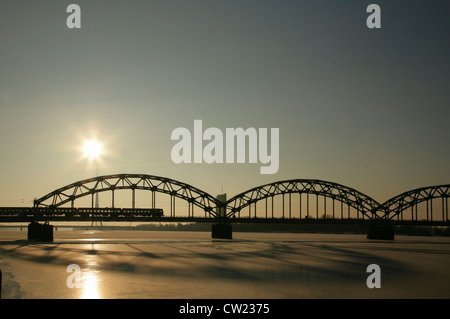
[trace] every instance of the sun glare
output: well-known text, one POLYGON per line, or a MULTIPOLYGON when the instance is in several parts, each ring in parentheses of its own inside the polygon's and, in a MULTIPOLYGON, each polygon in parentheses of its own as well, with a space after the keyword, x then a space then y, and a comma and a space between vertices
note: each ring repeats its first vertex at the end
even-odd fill
POLYGON ((97 159, 102 153, 102 144, 98 141, 94 139, 83 142, 82 151, 84 155, 90 159, 97 159))

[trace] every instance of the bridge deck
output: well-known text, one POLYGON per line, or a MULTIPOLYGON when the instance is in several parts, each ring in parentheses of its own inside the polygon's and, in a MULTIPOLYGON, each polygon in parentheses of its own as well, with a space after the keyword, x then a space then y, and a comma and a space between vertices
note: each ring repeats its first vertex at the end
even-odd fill
MULTIPOLYGON (((133 217, 129 216, 119 217, 74 217, 52 216, 37 218, 30 216, 21 217, 19 216, 0 216, 0 223, 30 223, 34 221, 45 222, 106 222, 141 222, 182 223, 217 223, 221 221, 217 218, 211 217, 152 217, 137 216, 133 217)), ((227 223, 237 223, 247 224, 251 223, 262 224, 343 224, 366 225, 374 223, 374 220, 364 219, 325 219, 273 218, 226 218, 227 223)), ((445 226, 450 227, 450 222, 436 221, 414 221, 388 220, 387 223, 394 225, 409 225, 413 226, 417 225, 426 226, 445 226)))

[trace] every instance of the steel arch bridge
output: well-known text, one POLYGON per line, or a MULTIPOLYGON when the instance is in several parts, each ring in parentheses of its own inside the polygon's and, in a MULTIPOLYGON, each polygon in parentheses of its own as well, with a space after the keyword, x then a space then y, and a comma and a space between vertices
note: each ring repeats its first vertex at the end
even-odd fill
POLYGON ((152 208, 155 208, 155 192, 167 194, 171 196, 170 204, 171 214, 175 207, 175 198, 179 198, 186 201, 190 204, 189 209, 195 205, 202 209, 213 217, 217 217, 214 210, 220 203, 211 195, 197 188, 185 183, 164 177, 142 174, 118 174, 114 175, 108 175, 82 180, 60 188, 34 201, 34 207, 41 207, 56 208, 71 202, 72 209, 74 206, 74 201, 79 198, 92 195, 92 207, 94 207, 94 195, 99 192, 112 191, 112 208, 114 208, 114 192, 117 190, 132 189, 132 208, 135 209, 135 190, 146 190, 152 192, 152 208))
MULTIPOLYGON (((226 217, 233 217, 244 208, 262 200, 266 200, 272 197, 272 211, 273 209, 273 197, 277 195, 282 195, 295 193, 304 194, 313 194, 333 199, 333 210, 334 208, 334 199, 356 209, 359 212, 370 219, 380 218, 381 216, 377 215, 377 211, 380 204, 372 198, 352 188, 336 183, 314 179, 294 179, 276 182, 256 187, 235 196, 226 202, 229 209, 226 217)), ((267 201, 266 203, 266 216, 267 214, 267 201)), ((283 197, 283 209, 284 207, 284 195, 283 197)), ((291 200, 289 197, 289 205, 291 200)))
POLYGON ((426 202, 426 213, 427 221, 432 219, 432 207, 433 199, 442 198, 442 221, 448 221, 448 199, 450 196, 450 184, 445 184, 443 185, 439 185, 419 188, 407 191, 389 199, 379 206, 379 210, 384 212, 383 219, 390 220, 394 219, 396 217, 401 218, 403 212, 410 208, 411 208, 411 220, 418 220, 417 215, 417 208, 419 203, 426 202), (414 213, 414 207, 416 208, 414 213))
POLYGON ((414 189, 395 196, 381 204, 369 196, 357 190, 337 183, 314 179, 296 179, 280 181, 258 186, 237 195, 227 201, 223 202, 206 192, 183 182, 164 177, 142 174, 115 174, 85 179, 60 188, 36 200, 34 204, 34 208, 57 208, 70 202, 74 208, 74 201, 79 198, 92 195, 92 207, 94 207, 94 195, 100 192, 112 191, 112 208, 114 208, 114 191, 127 189, 132 191, 132 207, 135 208, 135 190, 146 190, 152 192, 152 208, 155 208, 155 192, 171 195, 170 206, 170 216, 175 216, 175 198, 179 198, 188 202, 189 212, 196 206, 204 210, 206 216, 214 218, 224 218, 236 217, 242 209, 254 206, 256 211, 256 202, 266 200, 266 219, 267 217, 267 200, 271 197, 273 206, 273 196, 282 195, 284 208, 284 195, 289 195, 289 206, 291 201, 290 195, 295 193, 320 196, 333 199, 333 213, 335 200, 355 209, 365 217, 372 220, 389 221, 395 218, 403 218, 403 213, 411 207, 411 219, 418 221, 417 214, 417 205, 423 202, 427 202, 427 219, 432 221, 433 199, 442 199, 442 222, 448 222, 448 199, 450 195, 450 184, 431 186, 414 189), (222 213, 216 208, 223 208, 222 213), (414 216, 414 208, 416 208, 415 217, 414 216), (431 209, 431 215, 429 211, 429 205, 431 209))
POLYGON ((296 179, 280 181, 252 188, 235 196, 228 200, 214 197, 208 193, 190 185, 170 178, 143 174, 115 174, 96 177, 79 181, 55 190, 35 201, 33 207, 0 207, 0 222, 30 222, 28 229, 28 239, 53 241, 53 227, 48 221, 88 221, 95 222, 104 220, 115 221, 157 221, 212 222, 212 238, 232 239, 232 222, 242 223, 309 223, 309 195, 316 195, 316 220, 311 223, 335 223, 335 200, 341 203, 341 219, 343 219, 343 204, 348 206, 348 218, 341 222, 354 224, 355 219, 350 217, 350 207, 357 211, 356 221, 362 214, 362 220, 357 222, 369 226, 368 239, 394 239, 394 225, 417 225, 450 226, 448 211, 448 199, 450 195, 450 184, 417 188, 398 195, 381 204, 369 196, 352 188, 336 183, 314 179, 296 179), (132 209, 114 207, 114 195, 116 190, 132 190, 132 209), (135 190, 146 190, 152 192, 152 209, 135 207, 135 190), (94 208, 94 196, 101 192, 109 191, 112 195, 112 208, 94 208), (155 206, 157 192, 170 195, 170 216, 164 216, 162 209, 155 206), (188 202, 188 217, 175 216, 175 201, 176 197, 188 202), (291 218, 291 194, 299 194, 299 204, 300 216, 291 218), (74 208, 74 201, 85 196, 92 196, 92 208, 74 208), (442 198, 442 221, 433 220, 433 202, 442 198), (274 196, 282 196, 282 217, 274 217, 274 196), (257 218, 257 204, 265 200, 266 218, 257 218), (426 220, 418 217, 418 205, 426 201, 426 220), (302 219, 302 194, 306 194, 307 217, 302 219), (324 197, 323 207, 324 217, 319 220, 319 196, 324 197), (201 208, 205 212, 205 217, 194 217, 194 206, 201 208), (327 217, 327 202, 332 199, 333 218, 327 217), (285 195, 288 195, 289 205, 289 216, 285 219, 285 195), (240 218, 240 211, 248 206, 249 218, 240 218), (268 201, 270 197, 272 208, 272 218, 268 218, 268 201), (411 220, 404 220, 405 212, 411 207, 411 220), (250 216, 252 207, 254 207, 254 219, 250 216), (71 203, 71 208, 61 206, 71 203), (414 207, 416 211, 414 219, 414 207))

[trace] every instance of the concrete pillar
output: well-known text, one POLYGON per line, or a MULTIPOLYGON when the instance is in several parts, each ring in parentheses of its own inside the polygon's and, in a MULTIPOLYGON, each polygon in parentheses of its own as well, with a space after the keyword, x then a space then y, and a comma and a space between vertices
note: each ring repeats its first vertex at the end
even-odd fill
POLYGON ((37 222, 33 222, 28 225, 28 240, 33 240, 49 242, 53 242, 53 225, 51 225, 47 223, 41 224, 37 222))
POLYGON ((232 228, 231 224, 221 223, 219 224, 213 224, 212 227, 212 238, 219 239, 232 239, 232 228))
POLYGON ((232 226, 226 222, 226 202, 227 198, 226 194, 221 194, 217 196, 217 198, 222 205, 218 205, 216 208, 217 220, 219 220, 219 224, 213 224, 212 227, 212 238, 223 239, 232 239, 232 226))
POLYGON ((394 227, 390 225, 378 224, 372 224, 374 225, 370 225, 367 237, 369 239, 392 240, 394 240, 394 227))

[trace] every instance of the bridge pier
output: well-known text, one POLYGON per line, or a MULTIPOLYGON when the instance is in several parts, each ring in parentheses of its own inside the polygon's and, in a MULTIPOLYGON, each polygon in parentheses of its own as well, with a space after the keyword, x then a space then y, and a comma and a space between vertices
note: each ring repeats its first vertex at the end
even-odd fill
POLYGON ((216 212, 219 217, 218 218, 219 224, 212 224, 212 239, 232 239, 232 228, 231 224, 227 223, 226 211, 226 207, 227 195, 225 194, 220 194, 216 197, 220 204, 218 204, 216 208, 216 212))
POLYGON ((393 240, 394 240, 394 228, 392 225, 380 224, 371 224, 369 228, 367 238, 370 239, 393 240))
POLYGON ((231 224, 223 223, 219 223, 221 224, 213 224, 212 227, 212 238, 215 239, 232 239, 232 228, 231 224))
POLYGON ((37 222, 33 222, 28 225, 28 240, 35 240, 40 241, 53 242, 53 225, 48 224, 48 222, 43 224, 41 224, 37 222))

